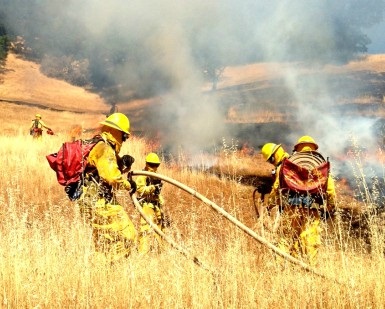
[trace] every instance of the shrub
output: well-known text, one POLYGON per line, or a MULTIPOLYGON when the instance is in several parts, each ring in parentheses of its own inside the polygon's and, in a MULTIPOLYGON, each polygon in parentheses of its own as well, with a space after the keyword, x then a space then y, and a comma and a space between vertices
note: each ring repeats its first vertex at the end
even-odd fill
POLYGON ((0 64, 2 65, 6 58, 8 49, 8 39, 6 35, 2 35, 1 37, 0 35, 0 64))
POLYGON ((58 57, 49 55, 44 58, 41 63, 41 71, 47 76, 64 80, 71 84, 76 86, 85 87, 89 85, 89 61, 86 59, 76 59, 72 56, 62 56, 58 57))

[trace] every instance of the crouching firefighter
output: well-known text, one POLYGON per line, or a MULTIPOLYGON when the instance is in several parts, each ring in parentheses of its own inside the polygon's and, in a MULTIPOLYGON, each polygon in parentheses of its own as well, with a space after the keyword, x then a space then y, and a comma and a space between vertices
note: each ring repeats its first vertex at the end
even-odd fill
POLYGON ((116 191, 121 189, 129 191, 133 193, 137 187, 134 181, 123 178, 123 173, 129 170, 134 160, 131 156, 125 155, 120 158, 119 153, 123 142, 127 140, 130 134, 130 125, 129 120, 123 113, 114 113, 100 123, 102 125, 100 137, 100 141, 93 147, 88 156, 81 196, 76 202, 84 219, 92 228, 93 238, 96 250, 105 254, 108 260, 112 262, 129 255, 131 251, 136 244, 137 238, 137 232, 132 222, 123 207, 119 205, 116 199, 116 191))
MULTIPOLYGON (((152 222, 156 224, 161 231, 164 232, 165 228, 169 226, 169 220, 165 213, 163 208, 164 204, 164 200, 161 191, 163 184, 160 179, 147 176, 138 176, 136 179, 137 190, 139 201, 145 214, 152 222)), ((160 251, 164 245, 160 236, 154 232, 150 225, 146 221, 143 217, 140 221, 140 231, 138 252, 146 254, 151 251, 160 251)), ((155 153, 149 153, 146 157, 144 171, 156 172, 161 162, 157 154, 155 153)))

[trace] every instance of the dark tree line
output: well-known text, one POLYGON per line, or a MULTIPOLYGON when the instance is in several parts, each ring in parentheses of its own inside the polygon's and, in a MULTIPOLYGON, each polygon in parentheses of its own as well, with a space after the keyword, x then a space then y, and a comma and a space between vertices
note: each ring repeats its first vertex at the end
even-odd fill
POLYGON ((0 12, 0 69, 3 63, 6 58, 8 49, 8 38, 5 25, 1 22, 3 19, 4 21, 3 14, 0 12))

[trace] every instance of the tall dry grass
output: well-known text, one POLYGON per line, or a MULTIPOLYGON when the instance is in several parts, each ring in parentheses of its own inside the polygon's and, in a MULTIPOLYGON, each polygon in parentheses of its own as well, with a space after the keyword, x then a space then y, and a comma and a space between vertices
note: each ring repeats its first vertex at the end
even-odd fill
MULTIPOLYGON (((172 248, 158 255, 141 256, 135 252, 127 259, 113 266, 105 264, 102 257, 95 254, 89 228, 84 224, 73 204, 66 199, 63 188, 57 184, 54 173, 47 164, 45 156, 59 148, 63 140, 56 136, 45 136, 42 142, 35 142, 28 136, 21 134, 17 136, 0 136, 0 155, 2 159, 0 170, 1 191, 0 196, 0 237, 1 241, 0 266, 0 303, 3 308, 385 308, 385 266, 383 252, 384 232, 373 223, 372 247, 376 249, 369 252, 358 242, 351 239, 337 219, 324 226, 324 245, 321 249, 319 271, 331 278, 337 278, 341 283, 319 277, 291 265, 282 266, 276 259, 273 253, 252 239, 231 223, 204 204, 171 185, 165 184, 163 193, 166 201, 166 208, 173 222, 168 234, 214 272, 215 276, 172 248)), ((167 163, 161 165, 159 172, 188 185, 207 197, 259 233, 261 227, 255 218, 251 197, 254 188, 240 184, 237 166, 242 166, 248 159, 230 147, 218 150, 218 157, 195 159, 201 163, 192 168, 187 157, 182 154, 169 158, 167 163), (220 172, 227 176, 221 178, 205 172, 205 166, 221 162, 220 172)), ((143 139, 133 137, 122 149, 122 153, 129 153, 136 158, 133 169, 143 169, 145 153, 155 149, 143 139)), ((118 196, 137 226, 139 218, 126 192, 118 196)), ((273 242, 274 235, 265 234, 273 242)))

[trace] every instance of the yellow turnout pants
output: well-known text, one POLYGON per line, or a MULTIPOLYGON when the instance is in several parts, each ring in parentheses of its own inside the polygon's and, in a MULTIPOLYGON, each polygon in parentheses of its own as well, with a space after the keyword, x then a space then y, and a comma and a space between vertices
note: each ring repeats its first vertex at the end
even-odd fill
POLYGON ((279 249, 297 258, 304 257, 311 266, 315 266, 317 263, 318 251, 321 244, 321 236, 320 217, 318 211, 315 209, 310 209, 305 207, 289 206, 285 206, 281 217, 280 232, 281 236, 278 245, 279 249))
POLYGON ((80 200, 79 205, 80 211, 84 219, 92 228, 93 239, 96 250, 105 254, 108 260, 115 261, 128 256, 136 245, 137 237, 137 232, 134 225, 125 210, 121 205, 106 203, 104 199, 97 199, 96 202, 92 202, 91 196, 85 192, 80 200))
MULTIPOLYGON (((153 230, 143 217, 141 217, 140 222, 140 231, 139 244, 138 251, 145 254, 153 250, 161 251, 163 245, 163 241, 161 237, 153 231, 153 230)), ((146 216, 148 218, 155 224, 157 225, 159 229, 163 231, 162 220, 162 213, 160 207, 155 205, 152 203, 145 203, 145 202, 141 205, 146 216)))

